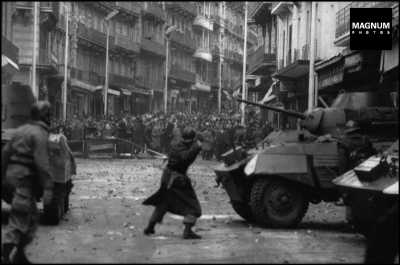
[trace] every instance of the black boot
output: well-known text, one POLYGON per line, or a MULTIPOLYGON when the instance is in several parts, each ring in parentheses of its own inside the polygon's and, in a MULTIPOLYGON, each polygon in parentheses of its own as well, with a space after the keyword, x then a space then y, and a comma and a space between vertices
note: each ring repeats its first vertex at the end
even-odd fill
POLYGON ((149 222, 148 226, 144 229, 144 234, 147 235, 154 234, 155 232, 154 228, 156 223, 154 222, 149 222))
POLYGON ((183 234, 183 238, 186 239, 201 239, 201 236, 193 232, 191 229, 193 225, 194 224, 185 224, 185 228, 183 234))
POLYGON ((14 258, 11 260, 13 264, 32 264, 27 258, 25 254, 24 249, 21 247, 20 246, 17 250, 17 252, 14 258))
POLYGON ((11 264, 11 262, 12 258, 9 256, 14 256, 16 252, 17 248, 18 247, 14 244, 10 243, 7 243, 2 246, 2 254, 1 263, 4 264, 11 264), (12 254, 14 255, 11 255, 12 254))

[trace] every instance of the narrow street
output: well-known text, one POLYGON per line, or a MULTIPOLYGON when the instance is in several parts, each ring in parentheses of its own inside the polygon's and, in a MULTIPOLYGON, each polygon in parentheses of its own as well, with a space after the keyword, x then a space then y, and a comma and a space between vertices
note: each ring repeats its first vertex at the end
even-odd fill
MULTIPOLYGON (((154 159, 126 159, 120 160, 98 159, 93 160, 77 159, 78 173, 74 181, 75 185, 70 200, 70 211, 58 226, 40 226, 35 240, 27 249, 27 255, 33 263, 133 263, 149 262, 158 263, 220 263, 224 262, 245 263, 358 263, 363 261, 365 238, 351 231, 345 223, 344 208, 329 204, 310 205, 309 211, 298 229, 288 230, 269 229, 252 226, 245 222, 231 208, 227 196, 222 188, 216 188, 212 168, 216 163, 198 159, 190 169, 189 173, 202 206, 203 215, 197 224, 195 230, 204 237, 200 240, 181 240, 183 226, 179 216, 167 215, 162 225, 156 227, 156 234, 150 237, 144 236, 143 231, 153 208, 143 206, 140 202, 158 188, 163 161, 154 159)), ((4 223, 1 230, 4 235, 4 223)))

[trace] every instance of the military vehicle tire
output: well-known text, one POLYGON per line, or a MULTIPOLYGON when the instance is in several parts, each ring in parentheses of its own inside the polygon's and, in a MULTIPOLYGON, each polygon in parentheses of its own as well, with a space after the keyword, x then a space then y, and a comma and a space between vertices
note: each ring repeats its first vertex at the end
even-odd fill
POLYGON ((308 208, 309 202, 303 193, 294 185, 283 180, 259 179, 254 182, 251 190, 250 201, 251 209, 257 223, 271 227, 284 228, 295 227, 303 218, 308 208))
POLYGON ((233 208, 237 214, 247 221, 254 221, 254 218, 250 207, 248 204, 241 202, 231 202, 233 208))

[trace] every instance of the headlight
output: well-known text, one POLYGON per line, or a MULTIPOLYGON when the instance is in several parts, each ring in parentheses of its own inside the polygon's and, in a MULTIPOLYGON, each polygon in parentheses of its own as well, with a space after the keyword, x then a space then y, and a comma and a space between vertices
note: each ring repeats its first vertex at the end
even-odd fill
POLYGON ((245 174, 249 176, 250 175, 254 173, 255 172, 256 164, 258 156, 259 155, 255 155, 247 164, 244 169, 245 174))

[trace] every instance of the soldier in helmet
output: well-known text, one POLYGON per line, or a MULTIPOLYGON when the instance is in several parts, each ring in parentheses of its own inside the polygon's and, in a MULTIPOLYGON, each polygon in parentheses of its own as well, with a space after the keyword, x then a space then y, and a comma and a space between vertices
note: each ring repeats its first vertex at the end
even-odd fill
POLYGON ((31 122, 17 128, 11 140, 6 145, 2 151, 2 166, 5 168, 2 171, 2 185, 10 181, 15 189, 11 201, 11 210, 9 218, 9 224, 2 245, 2 263, 29 263, 24 252, 24 247, 32 240, 38 224, 38 210, 35 202, 43 195, 43 201, 44 205, 49 205, 52 199, 53 179, 50 173, 49 157, 48 152, 48 142, 50 119, 50 103, 46 101, 39 101, 33 105, 31 111, 31 122))
POLYGON ((194 233, 191 229, 194 225, 196 221, 201 215, 201 207, 190 180, 187 175, 187 168, 193 163, 201 149, 201 142, 195 139, 196 135, 195 130, 187 126, 183 131, 181 140, 177 143, 172 145, 169 155, 168 162, 161 179, 161 184, 158 191, 143 202, 144 205, 152 205, 156 207, 144 232, 147 235, 155 233, 154 228, 157 223, 161 223, 164 215, 168 212, 175 214, 184 216, 183 222, 185 226, 183 234, 183 239, 198 239, 202 237, 194 233))

